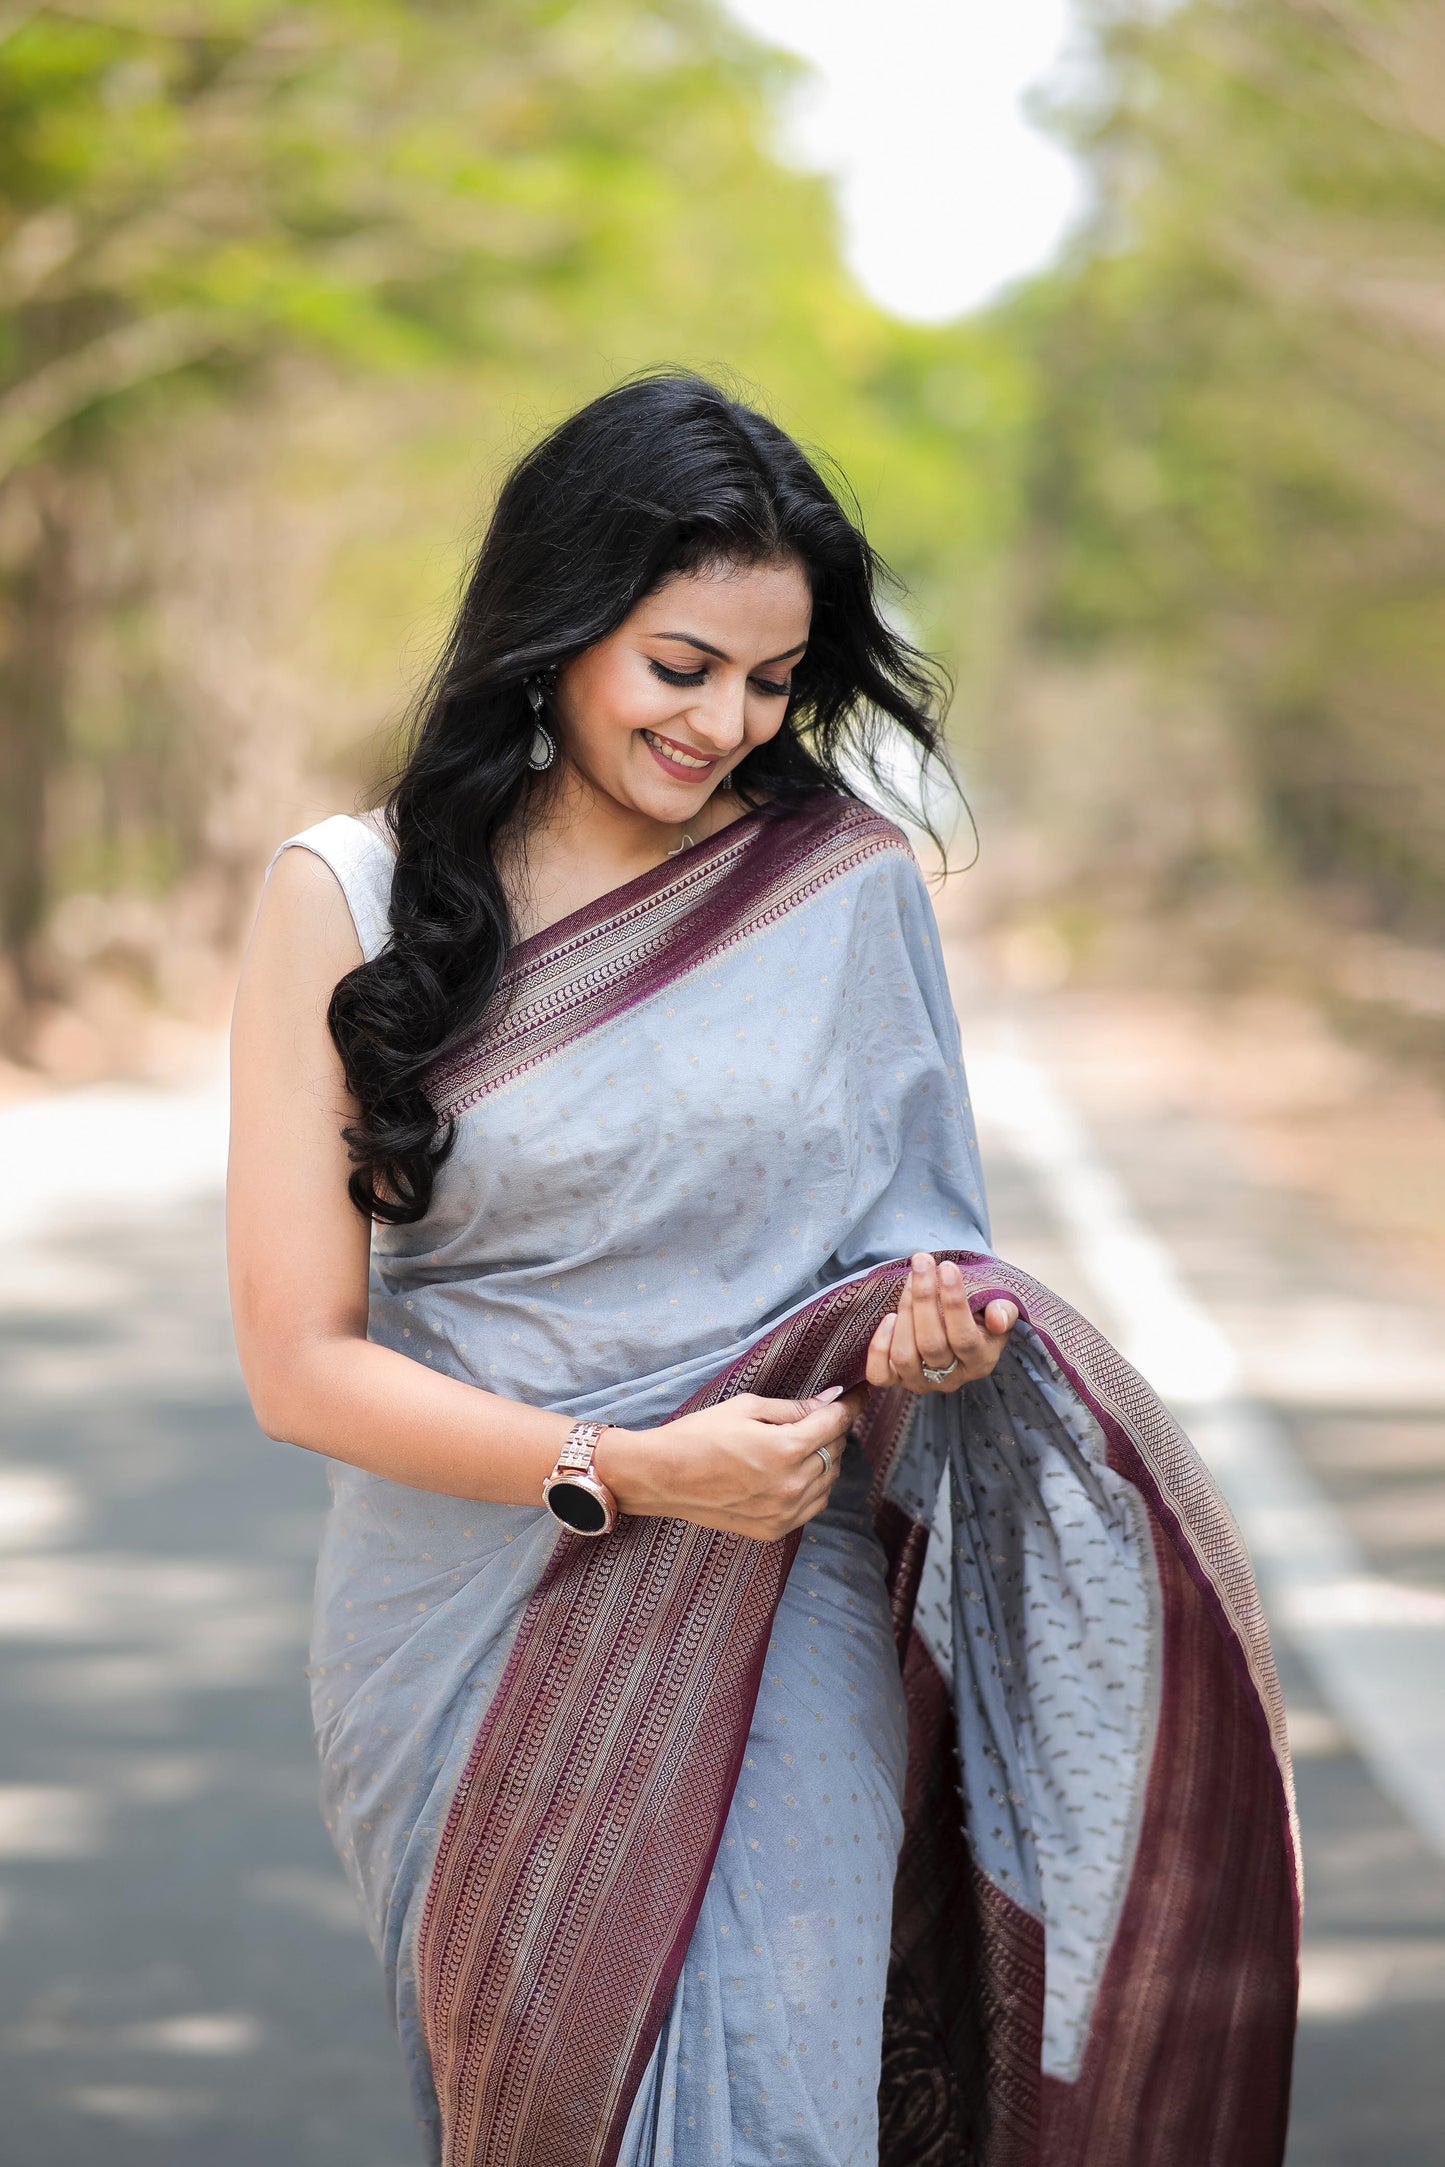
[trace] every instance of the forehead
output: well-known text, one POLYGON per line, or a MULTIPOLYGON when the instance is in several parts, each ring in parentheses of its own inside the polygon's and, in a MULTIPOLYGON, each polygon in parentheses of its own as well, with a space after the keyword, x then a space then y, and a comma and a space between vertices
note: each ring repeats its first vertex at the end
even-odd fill
POLYGON ((737 640, 757 639, 779 654, 806 638, 813 604, 806 572, 796 560, 758 565, 728 564, 675 574, 635 607, 628 621, 635 630, 695 632, 726 646, 726 634, 737 640))

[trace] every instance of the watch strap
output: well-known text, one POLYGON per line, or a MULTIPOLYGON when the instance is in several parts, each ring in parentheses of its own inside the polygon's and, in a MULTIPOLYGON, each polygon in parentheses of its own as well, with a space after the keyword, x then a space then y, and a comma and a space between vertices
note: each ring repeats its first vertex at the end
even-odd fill
POLYGON ((579 1421, 574 1423, 559 1453, 555 1471, 590 1472, 594 1462, 596 1447, 607 1425, 591 1421, 579 1421))
POLYGON ((569 1431, 554 1466, 542 1487, 542 1503, 553 1515, 576 1534, 591 1536, 607 1534, 616 1526, 619 1515, 615 1496, 595 1471, 594 1458, 597 1444, 608 1425, 591 1421, 577 1421, 569 1431))

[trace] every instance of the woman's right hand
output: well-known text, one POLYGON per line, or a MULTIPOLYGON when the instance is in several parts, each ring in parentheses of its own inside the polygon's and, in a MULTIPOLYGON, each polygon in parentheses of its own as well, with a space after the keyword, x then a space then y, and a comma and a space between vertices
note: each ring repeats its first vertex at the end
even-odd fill
POLYGON ((799 1400, 743 1394, 649 1430, 633 1431, 609 1426, 598 1443, 594 1468, 625 1514, 676 1518, 764 1542, 775 1541, 805 1524, 825 1508, 836 1480, 847 1434, 867 1403, 866 1386, 844 1394, 799 1400), (833 1465, 825 1471, 818 1447, 830 1452, 833 1465))

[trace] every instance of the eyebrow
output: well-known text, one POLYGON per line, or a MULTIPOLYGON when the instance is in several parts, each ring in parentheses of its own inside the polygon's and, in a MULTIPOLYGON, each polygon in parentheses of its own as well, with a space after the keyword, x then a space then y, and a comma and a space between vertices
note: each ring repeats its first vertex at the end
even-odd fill
MULTIPOLYGON (((729 662, 733 659, 720 649, 696 635, 683 631, 655 632, 652 637, 684 642, 724 662, 729 662)), ((807 646, 806 639, 780 654, 766 659, 758 667, 764 667, 785 661, 794 656, 801 655, 807 646)))

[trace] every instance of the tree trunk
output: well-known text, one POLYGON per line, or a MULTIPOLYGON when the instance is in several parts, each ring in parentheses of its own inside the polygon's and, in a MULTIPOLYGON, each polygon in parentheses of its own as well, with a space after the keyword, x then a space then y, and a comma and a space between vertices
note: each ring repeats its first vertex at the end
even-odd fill
POLYGON ((10 966, 23 1003, 29 1004, 44 992, 36 940, 49 899, 46 803, 50 781, 64 760, 71 657, 76 626, 75 535, 65 479, 52 470, 33 468, 14 477, 6 489, 0 520, 6 546, 0 573, 0 951, 10 966))

